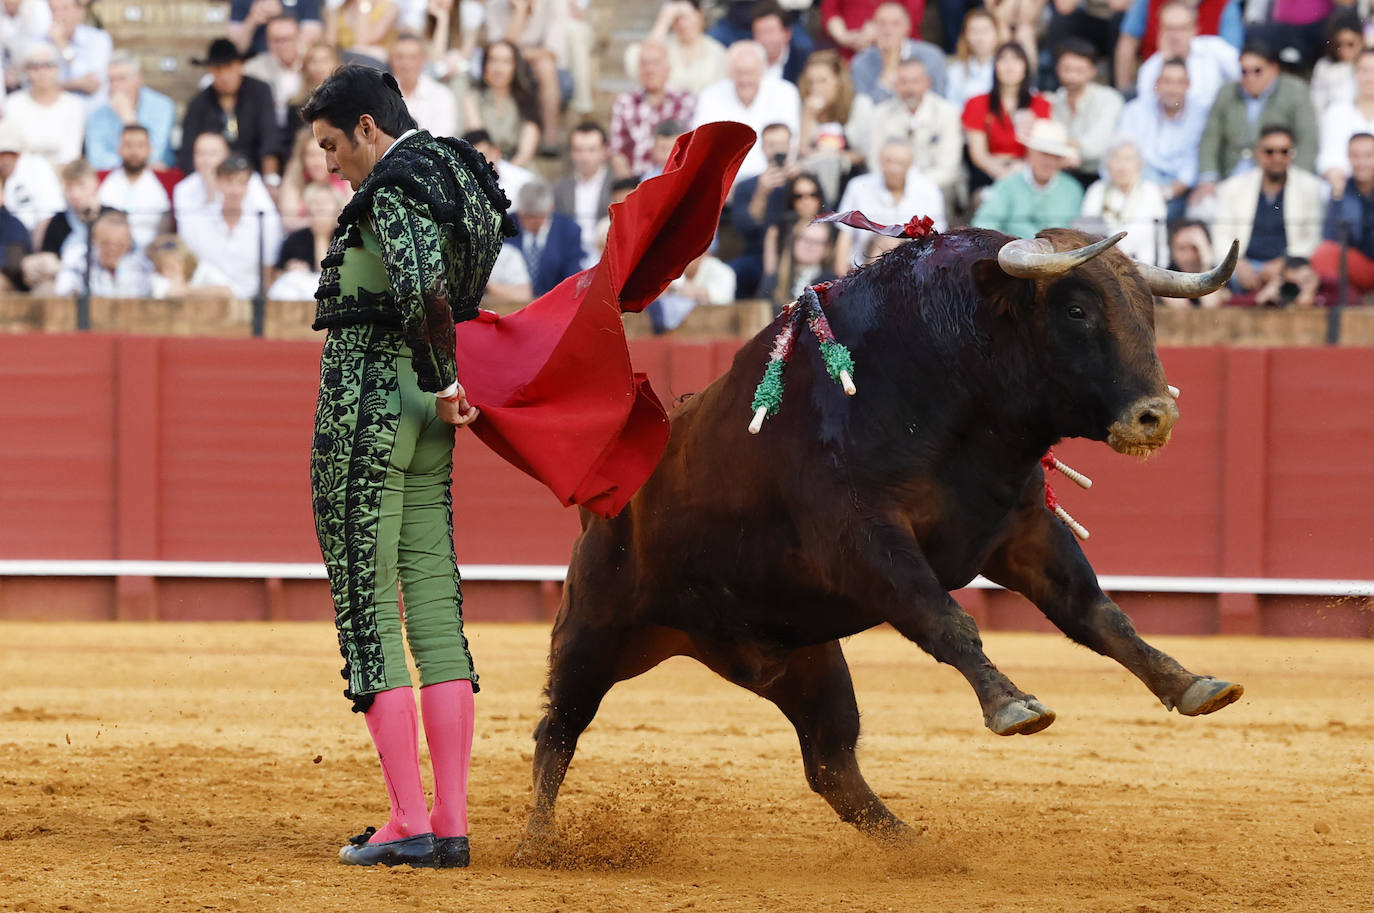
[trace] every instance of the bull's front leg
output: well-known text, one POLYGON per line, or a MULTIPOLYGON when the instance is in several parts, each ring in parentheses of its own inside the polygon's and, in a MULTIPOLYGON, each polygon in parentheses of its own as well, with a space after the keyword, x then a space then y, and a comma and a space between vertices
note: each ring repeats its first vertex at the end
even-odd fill
POLYGON ((1237 700, 1244 693, 1241 685, 1191 673, 1171 657, 1141 639, 1126 614, 1102 592, 1095 573, 1070 530, 1044 507, 1038 473, 1021 501, 1009 537, 993 552, 981 573, 989 579, 1028 598, 1071 639, 1117 661, 1137 677, 1169 708, 1191 716, 1211 713, 1237 700))
POLYGON ((999 735, 1030 734, 1044 729, 1055 720, 1054 712, 1011 682, 986 656, 976 623, 943 588, 930 567, 909 527, 899 523, 876 523, 861 538, 856 559, 847 568, 863 602, 878 609, 881 618, 936 659, 956 668, 971 684, 982 709, 985 725, 999 735))

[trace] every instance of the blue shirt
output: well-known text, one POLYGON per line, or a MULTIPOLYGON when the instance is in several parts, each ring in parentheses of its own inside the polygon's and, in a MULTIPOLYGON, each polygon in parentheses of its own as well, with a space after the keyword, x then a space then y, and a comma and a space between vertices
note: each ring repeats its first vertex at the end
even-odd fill
POLYGON ((1167 117, 1154 96, 1139 96, 1124 106, 1118 120, 1117 131, 1134 141, 1140 150, 1146 178, 1166 188, 1177 180, 1191 188, 1196 181, 1198 168, 1198 147, 1207 122, 1208 110, 1191 100, 1186 101, 1180 112, 1174 117, 1167 117))
MULTIPOLYGON (((58 57, 60 77, 63 83, 88 75, 96 75, 102 87, 108 87, 108 68, 113 49, 112 37, 103 30, 84 24, 76 26, 65 52, 59 50, 58 57)), ((88 113, 93 109, 101 95, 101 90, 86 96, 88 113)))
POLYGON ((1268 261, 1284 255, 1287 249, 1286 230, 1283 217, 1283 206, 1284 192, 1282 188, 1273 199, 1266 198, 1262 190, 1256 205, 1256 210, 1251 237, 1244 255, 1247 259, 1254 261, 1268 261))
MULTIPOLYGON (((148 129, 152 161, 169 166, 176 164, 171 144, 171 137, 175 121, 175 103, 168 97, 145 86, 140 89, 136 114, 137 122, 148 129)), ((95 170, 110 170, 121 166, 118 148, 124 124, 109 104, 105 103, 90 113, 86 127, 85 155, 95 170)))
POLYGON ((1252 126, 1256 126, 1264 106, 1276 91, 1279 80, 1275 79, 1267 89, 1257 96, 1251 96, 1242 87, 1237 87, 1238 93, 1245 107, 1247 119, 1252 126))
MULTIPOLYGON (((1242 47, 1244 39, 1244 25, 1239 1, 1234 0, 1224 8, 1218 24, 1218 36, 1238 50, 1242 47)), ((1121 32, 1140 40, 1145 35, 1150 0, 1135 0, 1125 14, 1121 26, 1121 32)))

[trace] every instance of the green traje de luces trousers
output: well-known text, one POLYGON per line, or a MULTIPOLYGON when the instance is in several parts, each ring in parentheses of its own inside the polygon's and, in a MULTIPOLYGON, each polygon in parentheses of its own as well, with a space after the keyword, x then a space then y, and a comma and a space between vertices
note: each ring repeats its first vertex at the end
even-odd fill
POLYGON ((450 482, 455 429, 437 417, 433 395, 419 390, 407 347, 398 331, 372 324, 330 330, 323 350, 311 469, 312 495, 317 534, 330 582, 347 690, 356 711, 366 712, 376 692, 412 684, 405 658, 397 583, 403 593, 405 638, 416 661, 422 686, 463 679, 478 682, 462 624, 461 583, 452 544, 453 521, 450 482))

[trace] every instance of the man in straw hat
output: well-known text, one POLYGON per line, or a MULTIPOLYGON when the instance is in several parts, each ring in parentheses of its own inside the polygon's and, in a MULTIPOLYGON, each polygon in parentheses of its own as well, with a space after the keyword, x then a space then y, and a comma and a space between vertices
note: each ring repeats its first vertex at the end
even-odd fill
POLYGON ((1083 195, 1082 185, 1062 171, 1075 154, 1063 125, 1049 119, 1037 119, 1024 143, 1027 149, 1025 167, 997 181, 987 189, 971 223, 974 227, 994 229, 1011 235, 1030 238, 1043 228, 1070 225, 1078 215, 1083 195))

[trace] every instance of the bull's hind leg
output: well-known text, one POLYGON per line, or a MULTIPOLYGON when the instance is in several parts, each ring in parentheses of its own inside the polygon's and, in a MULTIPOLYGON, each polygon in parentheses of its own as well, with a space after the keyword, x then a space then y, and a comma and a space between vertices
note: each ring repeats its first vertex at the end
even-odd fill
POLYGON ((534 803, 524 839, 536 844, 551 834, 556 799, 580 737, 594 717, 604 696, 614 684, 646 672, 668 657, 684 651, 681 633, 655 627, 605 629, 589 627, 561 618, 553 633, 545 715, 536 728, 533 764, 534 803))
POLYGON ((841 819, 874 836, 890 839, 910 838, 916 832, 894 815, 876 796, 860 772, 855 752, 861 723, 850 674, 839 643, 835 641, 794 651, 786 660, 783 673, 765 686, 750 689, 776 704, 794 726, 798 736, 808 785, 831 805, 841 819))
POLYGON ((1241 685, 1191 673, 1171 657, 1141 640, 1126 614, 1102 592, 1092 569, 1072 533, 1040 504, 1038 486, 1034 502, 1022 506, 1008 540, 994 552, 982 571, 990 580, 1026 596, 1057 626, 1073 640, 1119 662, 1142 681, 1168 708, 1192 716, 1214 712, 1237 700, 1244 693, 1241 685))

